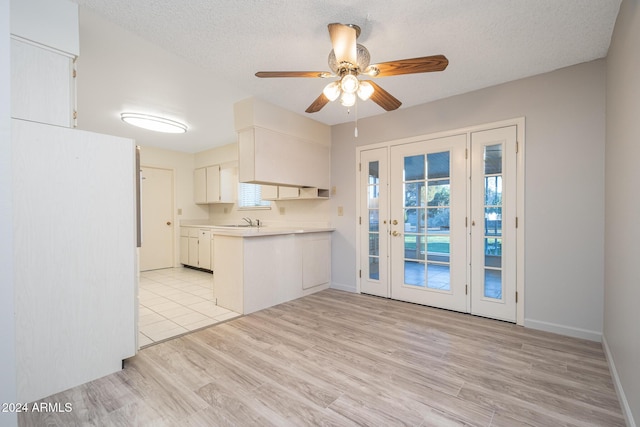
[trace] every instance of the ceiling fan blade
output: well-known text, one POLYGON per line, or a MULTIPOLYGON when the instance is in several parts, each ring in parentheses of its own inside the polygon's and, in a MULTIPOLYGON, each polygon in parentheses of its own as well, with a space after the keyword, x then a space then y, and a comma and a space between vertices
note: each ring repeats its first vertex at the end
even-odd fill
POLYGON ((325 93, 321 93, 305 111, 305 112, 310 113, 314 113, 320 111, 326 104, 330 102, 330 100, 323 94, 325 93))
POLYGON ((373 77, 382 77, 409 74, 428 72, 443 71, 448 66, 448 59, 443 55, 434 55, 425 57, 392 61, 372 65, 362 74, 367 74, 373 77), (379 70, 376 75, 376 69, 379 70))
POLYGON ((357 61, 356 40, 357 36, 355 28, 347 25, 337 23, 333 23, 328 25, 331 40, 336 59, 338 64, 345 62, 355 65, 357 61))
POLYGON ((391 111, 396 109, 400 107, 402 103, 388 92, 372 81, 366 80, 374 87, 374 91, 370 98, 373 101, 387 111, 391 111))
POLYGON ((289 77, 321 78, 335 77, 335 75, 331 73, 327 72, 313 71, 262 71, 255 73, 255 77, 266 78, 289 77))

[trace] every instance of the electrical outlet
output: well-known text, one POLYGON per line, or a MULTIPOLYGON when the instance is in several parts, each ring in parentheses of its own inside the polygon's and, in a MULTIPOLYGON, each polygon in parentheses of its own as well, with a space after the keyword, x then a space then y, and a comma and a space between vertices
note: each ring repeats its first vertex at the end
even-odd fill
POLYGON ((180 208, 178 208, 177 213, 178 215, 182 215, 182 209, 180 208))
POLYGON ((338 206, 337 211, 338 216, 343 216, 344 214, 343 206, 338 206))
POLYGON ((228 208, 226 207, 224 207, 224 213, 227 214, 228 212, 228 208))
POLYGON ((281 206, 280 208, 279 206, 279 211, 280 215, 284 215, 285 213, 285 207, 281 206))
POLYGON ((336 186, 332 186, 331 191, 331 195, 336 195, 336 186))

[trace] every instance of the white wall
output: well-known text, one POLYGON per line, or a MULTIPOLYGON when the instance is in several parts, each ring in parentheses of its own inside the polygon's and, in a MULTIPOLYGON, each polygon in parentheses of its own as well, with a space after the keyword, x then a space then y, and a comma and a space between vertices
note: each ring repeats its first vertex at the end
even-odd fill
MULTIPOLYGON (((242 223, 242 217, 248 217, 259 220, 267 226, 280 226, 284 225, 299 226, 319 226, 324 227, 329 225, 329 210, 331 205, 329 200, 294 200, 290 201, 273 201, 271 209, 239 210, 236 204, 215 204, 209 205, 209 218, 211 224, 225 224, 242 223)), ((237 144, 233 143, 196 154, 196 167, 233 162, 237 162, 238 158, 237 144)))
MULTIPOLYGON (((193 175, 195 155, 193 154, 167 150, 146 146, 141 148, 140 155, 140 160, 141 166, 156 167, 170 169, 174 171, 174 212, 175 224, 179 225, 181 221, 188 220, 197 220, 208 221, 208 206, 196 205, 193 198, 193 175), (181 215, 178 214, 179 210, 183 211, 181 215)), ((179 267, 179 228, 177 225, 174 229, 174 246, 175 250, 174 265, 179 267)))
POLYGON ((613 365, 614 380, 618 381, 619 391, 629 426, 635 426, 640 420, 640 333, 638 329, 640 322, 640 280, 637 263, 640 258, 640 200, 638 196, 640 145, 638 140, 640 133, 640 52, 638 48, 640 41, 640 4, 636 1, 626 0, 622 3, 607 59, 607 119, 605 176, 606 180, 605 277, 604 332, 605 347, 609 352, 609 360, 613 365))
POLYGON ((356 170, 355 147, 364 145, 525 116, 526 121, 525 236, 525 325, 536 328, 597 340, 601 338, 603 318, 604 170, 605 108, 605 61, 599 60, 410 108, 358 121, 359 138, 354 138, 353 123, 334 126, 332 142, 332 185, 336 186, 336 194, 332 201, 332 225, 338 228, 333 237, 332 272, 333 287, 349 290, 356 290, 355 235, 355 198, 356 170), (337 216, 337 206, 344 206, 344 217, 337 216))
MULTIPOLYGON (((0 59, 0 91, 3 95, 0 99, 0 233, 1 237, 0 242, 0 336, 2 340, 0 348, 0 402, 16 402, 17 396, 16 388, 15 325, 13 250, 12 187, 10 116, 10 65, 9 42, 9 0, 0 0, 0 59)), ((0 426, 17 426, 17 417, 15 413, 0 413, 0 426)))

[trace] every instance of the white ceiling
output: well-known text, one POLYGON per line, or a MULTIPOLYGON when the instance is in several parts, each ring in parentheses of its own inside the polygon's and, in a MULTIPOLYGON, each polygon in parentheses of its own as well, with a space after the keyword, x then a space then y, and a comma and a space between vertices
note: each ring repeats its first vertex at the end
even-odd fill
MULTIPOLYGON (((78 61, 78 90, 79 128, 135 138, 139 144, 192 153, 235 142, 232 104, 251 95, 301 114, 321 92, 328 80, 307 78, 261 79, 254 77, 255 71, 327 71, 327 54, 332 49, 326 25, 333 22, 357 24, 363 29, 358 41, 369 49, 373 63, 438 54, 444 54, 450 61, 448 68, 442 72, 379 78, 376 82, 400 100, 403 108, 600 58, 606 56, 621 0, 376 0, 326 1, 312 0, 72 0, 80 5, 80 57, 78 61), (136 129, 119 121, 119 113, 125 110, 161 115, 186 122, 190 129, 186 134, 168 135, 136 129)), ((335 102, 309 117, 330 125, 354 120, 354 114, 335 102)), ((359 118, 385 113, 375 102, 358 102, 359 118)))

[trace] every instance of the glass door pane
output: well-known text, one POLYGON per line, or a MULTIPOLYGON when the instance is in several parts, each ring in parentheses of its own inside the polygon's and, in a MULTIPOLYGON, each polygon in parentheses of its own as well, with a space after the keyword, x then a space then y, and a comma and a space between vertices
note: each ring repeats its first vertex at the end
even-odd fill
POLYGON ((404 157, 403 185, 404 191, 404 279, 405 285, 448 291, 451 290, 449 275, 450 249, 450 226, 449 221, 450 199, 450 151, 444 151, 435 153, 423 154, 404 157))
POLYGON ((359 284, 361 292, 385 297, 389 297, 388 280, 388 249, 389 239, 387 218, 388 214, 387 162, 388 152, 386 148, 371 149, 360 152, 359 193, 360 218, 358 219, 359 259, 359 284))
POLYGON ((502 275, 502 163, 502 144, 484 146, 483 158, 484 166, 484 271, 484 287, 483 294, 485 298, 491 298, 501 300, 503 296, 502 275))
POLYGON ((369 279, 379 280, 379 274, 380 252, 379 253, 380 239, 379 220, 380 216, 379 212, 380 206, 379 202, 380 188, 379 161, 373 161, 368 163, 368 174, 367 193, 369 241, 369 279))

